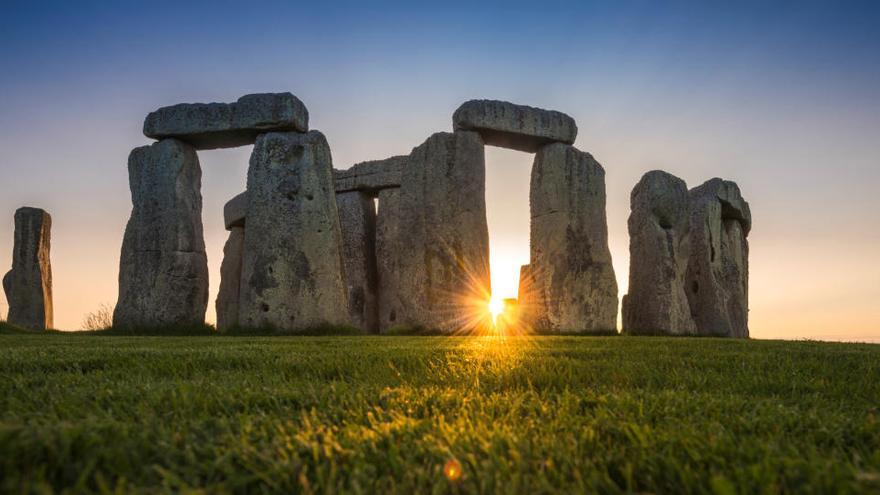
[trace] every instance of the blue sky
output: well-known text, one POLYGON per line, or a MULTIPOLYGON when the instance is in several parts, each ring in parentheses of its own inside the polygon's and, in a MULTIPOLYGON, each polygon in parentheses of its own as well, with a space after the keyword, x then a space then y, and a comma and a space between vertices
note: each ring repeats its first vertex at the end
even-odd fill
MULTIPOLYGON (((118 250, 130 206, 125 165, 129 149, 150 142, 140 133, 144 115, 160 106, 187 101, 230 101, 250 92, 292 91, 310 108, 312 126, 328 135, 337 169, 364 160, 405 153, 436 131, 450 130, 452 111, 467 98, 495 98, 564 111, 579 121, 578 147, 594 154, 607 170, 609 230, 618 278, 625 290, 628 261, 626 227, 629 191, 644 172, 659 167, 684 178, 692 187, 716 175, 739 182, 756 215, 752 240, 752 330, 757 337, 880 338, 880 270, 876 258, 880 251, 880 146, 880 2, 541 2, 453 3, 434 4, 277 2, 2 2, 0 21, 0 267, 11 262, 12 212, 20 205, 43 206, 53 214, 57 320, 61 328, 75 328, 85 312, 115 300, 118 250)), ((508 274, 528 251, 527 187, 530 155, 488 149, 488 203, 493 254, 507 265, 494 270, 508 274)), ((249 148, 201 153, 206 230, 214 293, 224 235, 218 209, 243 187, 249 148)))

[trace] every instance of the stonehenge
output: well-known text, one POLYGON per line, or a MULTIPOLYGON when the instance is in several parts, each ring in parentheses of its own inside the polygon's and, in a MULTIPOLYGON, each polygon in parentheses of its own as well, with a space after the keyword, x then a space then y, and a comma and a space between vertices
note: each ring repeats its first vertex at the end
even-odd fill
POLYGON ((52 274, 50 258, 51 216, 45 211, 37 208, 23 207, 14 212, 15 221, 12 269, 3 277, 3 288, 9 305, 7 321, 11 324, 27 329, 42 330, 53 328, 53 311, 52 274))
POLYGON ((344 273, 347 285, 350 318, 353 324, 372 333, 378 332, 378 314, 377 273, 375 248, 376 224, 376 212, 374 199, 361 191, 336 192, 336 199, 342 234, 342 249, 344 273))
POLYGON ((686 277, 686 290, 693 317, 700 334, 716 336, 745 338, 749 336, 748 323, 748 246, 747 237, 751 229, 751 214, 749 205, 742 197, 738 186, 733 182, 714 178, 689 191, 690 209, 690 254, 686 277))
POLYGON ((120 260, 118 301, 113 316, 113 326, 133 328, 203 324, 208 300, 208 271, 202 223, 201 170, 195 148, 172 137, 150 145, 134 149, 129 156, 128 167, 133 209, 125 231, 120 260))
POLYGON ((616 332, 617 307, 617 284, 610 255, 605 208, 605 170, 591 155, 566 144, 554 143, 541 148, 536 155, 531 176, 530 206, 531 224, 530 232, 531 246, 529 269, 532 275, 535 297, 531 317, 537 329, 552 332, 603 333, 616 332))
POLYGON ((494 100, 471 100, 461 105, 453 115, 454 130, 471 130, 479 132, 486 144, 532 153, 537 152, 542 146, 556 142, 573 145, 577 135, 577 127, 573 118, 561 112, 546 110, 494 100))
POLYGON ((176 138, 186 142, 198 150, 235 147, 254 143, 260 134, 271 131, 291 131, 303 133, 308 131, 308 111, 302 102, 289 92, 275 94, 254 94, 241 97, 236 103, 180 104, 161 108, 149 114, 145 119, 143 130, 145 136, 159 140, 167 138, 176 138))
POLYGON ((623 332, 631 334, 697 335, 748 338, 748 234, 751 228, 751 215, 749 207, 735 183, 716 178, 688 191, 684 181, 662 171, 652 171, 645 174, 632 192, 629 225, 631 259, 630 263, 629 292, 623 299, 623 332))
POLYGON ((400 239, 382 239, 383 244, 398 245, 397 249, 382 254, 394 258, 394 270, 379 271, 379 280, 389 280, 397 294, 380 294, 380 322, 383 327, 399 325, 437 329, 445 333, 470 332, 487 325, 485 306, 491 292, 489 274, 489 245, 485 201, 485 162, 482 138, 476 132, 459 131, 452 133, 436 133, 411 152, 403 172, 397 205, 393 211, 384 209, 380 199, 379 216, 398 224, 397 229, 382 229, 380 236, 395 235, 400 239))
MULTIPOLYGON (((323 325, 353 325, 369 333, 387 333, 396 327, 419 328, 450 334, 482 333, 493 324, 487 307, 491 292, 485 192, 485 146, 499 146, 535 154, 530 189, 530 261, 521 268, 518 300, 507 300, 504 326, 517 332, 598 333, 616 332, 618 290, 609 248, 606 214, 605 170, 592 155, 573 146, 578 133, 575 120, 564 113, 493 100, 468 100, 452 115, 452 131, 434 133, 407 154, 363 162, 336 171, 325 135, 309 128, 307 107, 291 93, 245 95, 233 103, 181 104, 161 108, 145 117, 144 134, 158 142, 133 150, 128 162, 133 206, 120 259, 119 300, 113 317, 116 326, 159 326, 203 323, 207 304, 208 276, 201 219, 200 166, 196 151, 253 144, 245 191, 225 203, 223 218, 229 236, 224 248, 216 307, 218 328, 268 328, 296 332, 323 325)), ((715 179, 689 192, 684 182, 660 170, 647 173, 632 192, 629 224, 631 261, 629 291, 623 302, 624 332, 747 337, 748 235, 751 219, 748 206, 733 183, 715 179)))
POLYGON ((247 183, 248 196, 239 303, 239 324, 248 327, 268 327, 280 329, 307 328, 324 324, 349 324, 345 281, 342 267, 341 244, 342 238, 333 185, 331 151, 324 136, 318 130, 306 133, 274 132, 263 134, 257 139, 250 162, 247 183))
POLYGON ((663 171, 652 171, 645 174, 633 190, 630 198, 631 212, 628 222, 630 245, 629 291, 622 302, 623 329, 632 334, 695 334, 696 330, 684 286, 689 254, 689 214, 687 186, 684 181, 663 171))

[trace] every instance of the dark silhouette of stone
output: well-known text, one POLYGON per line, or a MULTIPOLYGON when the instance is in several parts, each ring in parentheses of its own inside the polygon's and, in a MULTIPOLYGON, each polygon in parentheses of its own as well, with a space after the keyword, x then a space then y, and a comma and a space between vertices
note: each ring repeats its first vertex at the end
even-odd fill
POLYGON ((227 240, 224 246, 223 257, 220 270, 221 280, 215 306, 217 317, 217 328, 222 331, 238 326, 239 318, 239 302, 241 286, 241 275, 245 233, 244 226, 232 226, 227 240))
POLYGON ((343 264, 348 291, 349 314, 354 325, 373 333, 378 332, 378 280, 375 249, 376 237, 376 213, 374 200, 365 193, 357 191, 336 193, 336 200, 341 224, 343 264))
POLYGON ((246 191, 239 194, 233 198, 224 205, 224 221, 225 227, 228 231, 234 227, 244 227, 247 214, 247 204, 248 200, 246 191))
POLYGON ((14 216, 15 224, 12 270, 7 273, 3 279, 3 286, 9 307, 7 319, 8 323, 24 328, 39 330, 50 329, 54 325, 53 316, 52 275, 50 257, 51 218, 46 211, 36 208, 25 207, 17 209, 14 216))

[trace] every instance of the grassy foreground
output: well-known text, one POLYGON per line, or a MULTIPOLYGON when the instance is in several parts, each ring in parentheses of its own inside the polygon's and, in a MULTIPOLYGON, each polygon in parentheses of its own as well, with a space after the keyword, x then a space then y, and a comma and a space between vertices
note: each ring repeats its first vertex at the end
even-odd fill
POLYGON ((59 491, 181 491, 203 487, 207 492, 504 493, 650 492, 661 493, 843 493, 880 491, 880 346, 824 343, 618 337, 453 338, 431 337, 123 337, 0 334, 0 492, 59 491))

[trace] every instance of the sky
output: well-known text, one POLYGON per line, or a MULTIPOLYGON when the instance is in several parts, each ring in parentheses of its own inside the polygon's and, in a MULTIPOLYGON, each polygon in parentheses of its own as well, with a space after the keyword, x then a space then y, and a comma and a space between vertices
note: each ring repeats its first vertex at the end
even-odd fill
MULTIPOLYGON (((494 2, 369 3, 321 2, 0 2, 0 267, 11 267, 14 210, 22 205, 42 207, 53 216, 52 247, 56 328, 78 329, 84 316, 104 304, 115 304, 120 246, 131 206, 126 167, 129 150, 152 142, 141 134, 144 116, 159 107, 182 102, 230 102, 247 93, 292 91, 309 107, 311 127, 322 131, 330 141, 335 168, 409 152, 434 132, 451 130, 454 109, 473 98, 498 99, 566 112, 580 127, 575 146, 594 155, 606 170, 609 239, 621 297, 627 289, 629 192, 645 172, 660 168, 680 177, 692 188, 715 176, 737 182, 753 210, 754 226, 750 236, 750 330, 755 338, 880 341, 880 4, 873 2, 494 2)), ((487 202, 494 292, 515 298, 519 265, 528 261, 528 185, 532 155, 487 147, 487 202)), ((211 296, 207 318, 213 320, 223 242, 222 205, 244 189, 250 147, 200 152, 211 296)), ((0 295, 0 315, 6 315, 5 298, 0 295)))

